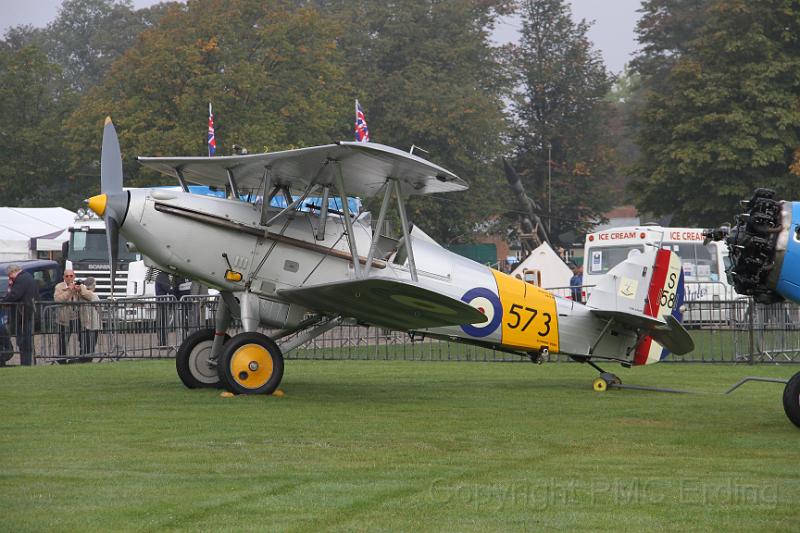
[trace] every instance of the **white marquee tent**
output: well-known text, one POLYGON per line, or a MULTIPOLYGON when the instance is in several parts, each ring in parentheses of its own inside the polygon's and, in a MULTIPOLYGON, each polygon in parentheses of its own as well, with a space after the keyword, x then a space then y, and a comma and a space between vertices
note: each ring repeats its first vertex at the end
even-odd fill
POLYGON ((74 223, 75 213, 60 207, 30 208, 0 207, 0 261, 10 261, 36 258, 39 251, 60 251, 62 244, 70 237, 66 229, 74 223))
POLYGON ((551 247, 547 243, 543 243, 531 252, 529 256, 524 260, 512 271, 511 275, 525 277, 526 273, 534 273, 533 277, 540 286, 547 289, 564 288, 553 292, 565 297, 569 295, 569 281, 573 274, 571 270, 551 247))

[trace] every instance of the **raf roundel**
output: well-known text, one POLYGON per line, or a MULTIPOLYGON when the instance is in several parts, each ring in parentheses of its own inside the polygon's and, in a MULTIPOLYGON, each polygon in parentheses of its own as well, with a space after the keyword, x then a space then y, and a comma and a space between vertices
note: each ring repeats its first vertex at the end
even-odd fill
POLYGON ((489 289, 480 287, 471 289, 464 294, 461 299, 464 302, 479 310, 487 317, 487 321, 482 323, 477 324, 461 325, 461 329, 467 334, 473 337, 485 337, 493 333, 499 327, 502 317, 502 308, 501 303, 497 295, 489 289))

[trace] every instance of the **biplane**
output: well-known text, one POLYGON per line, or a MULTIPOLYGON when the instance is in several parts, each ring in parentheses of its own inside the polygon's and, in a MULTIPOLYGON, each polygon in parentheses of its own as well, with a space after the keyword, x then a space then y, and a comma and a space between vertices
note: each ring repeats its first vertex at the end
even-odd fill
POLYGON ((140 163, 178 180, 181 190, 147 189, 123 190, 121 156, 116 132, 109 117, 104 128, 101 164, 101 193, 88 200, 89 207, 106 220, 112 254, 119 234, 132 243, 152 267, 199 281, 220 291, 213 329, 199 331, 185 339, 177 353, 176 368, 181 380, 189 388, 221 386, 236 394, 273 393, 284 375, 284 354, 345 321, 407 332, 415 336, 463 342, 510 352, 538 361, 550 354, 566 354, 603 372, 593 385, 599 391, 620 380, 596 365, 603 360, 638 366, 659 361, 669 352, 683 354, 693 350, 693 341, 679 321, 684 281, 679 258, 668 250, 653 248, 618 265, 595 287, 586 305, 556 296, 545 290, 457 255, 434 243, 409 221, 404 203, 412 195, 465 191, 467 183, 453 173, 429 161, 391 147, 369 142, 345 142, 271 153, 214 157, 138 157, 140 163), (348 197, 381 197, 376 228, 382 228, 391 207, 399 214, 401 234, 395 238, 374 230, 370 214, 351 211, 348 197), (227 199, 189 194, 189 183, 227 189, 227 199), (253 203, 240 200, 244 191, 254 191, 261 201, 253 203), (227 334, 235 318, 243 331, 231 337, 227 334), (286 207, 274 207, 273 197, 284 195, 286 207), (338 209, 330 208, 330 198, 339 198, 338 209))

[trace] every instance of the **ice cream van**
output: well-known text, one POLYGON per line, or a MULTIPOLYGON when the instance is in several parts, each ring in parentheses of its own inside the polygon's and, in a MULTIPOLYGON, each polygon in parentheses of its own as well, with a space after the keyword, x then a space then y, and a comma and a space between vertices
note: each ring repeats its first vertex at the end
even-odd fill
POLYGON ((720 242, 704 243, 703 228, 683 228, 642 225, 607 229, 586 235, 584 254, 583 285, 588 296, 599 277, 630 256, 641 253, 648 247, 666 248, 677 253, 681 257, 685 284, 685 301, 688 307, 684 317, 686 322, 727 320, 727 313, 720 311, 725 308, 724 302, 741 298, 728 282, 725 270, 729 264, 728 249, 720 242))

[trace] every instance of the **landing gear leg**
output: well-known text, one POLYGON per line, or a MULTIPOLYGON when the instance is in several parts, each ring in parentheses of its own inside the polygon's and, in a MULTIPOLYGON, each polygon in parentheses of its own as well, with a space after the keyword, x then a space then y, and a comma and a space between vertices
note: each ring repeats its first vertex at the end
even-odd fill
POLYGON ((220 298, 216 315, 217 319, 215 329, 204 329, 196 332, 185 339, 180 346, 176 356, 176 369, 181 381, 189 389, 222 386, 217 371, 217 365, 224 343, 231 338, 225 333, 230 322, 230 314, 224 300, 220 298))
POLYGON ((549 360, 549 351, 547 348, 543 348, 538 352, 529 352, 528 356, 532 363, 541 365, 547 360, 549 360))
POLYGON ((231 322, 231 312, 223 297, 221 295, 219 298, 216 312, 213 344, 211 348, 210 360, 212 365, 216 365, 220 359, 224 344, 229 338, 226 334, 226 332, 231 322))

